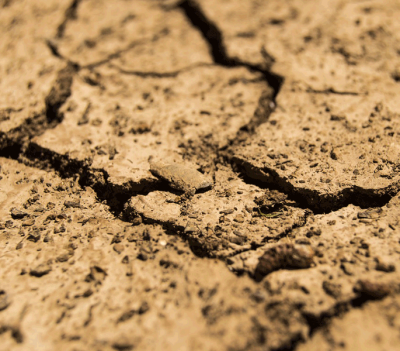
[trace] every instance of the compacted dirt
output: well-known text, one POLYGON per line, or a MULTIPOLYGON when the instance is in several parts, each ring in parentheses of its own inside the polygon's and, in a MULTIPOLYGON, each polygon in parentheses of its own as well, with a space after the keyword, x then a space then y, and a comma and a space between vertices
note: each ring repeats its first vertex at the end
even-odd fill
POLYGON ((0 0, 0 350, 323 350, 400 350, 400 3, 396 0, 183 0, 0 0))

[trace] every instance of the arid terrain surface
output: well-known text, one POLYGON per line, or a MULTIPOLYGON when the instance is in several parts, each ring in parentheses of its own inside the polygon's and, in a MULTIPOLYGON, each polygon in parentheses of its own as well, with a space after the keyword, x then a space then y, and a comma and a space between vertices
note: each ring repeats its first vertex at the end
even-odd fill
POLYGON ((82 351, 169 350, 261 351, 400 350, 400 1, 391 0, 0 0, 0 350, 82 351))

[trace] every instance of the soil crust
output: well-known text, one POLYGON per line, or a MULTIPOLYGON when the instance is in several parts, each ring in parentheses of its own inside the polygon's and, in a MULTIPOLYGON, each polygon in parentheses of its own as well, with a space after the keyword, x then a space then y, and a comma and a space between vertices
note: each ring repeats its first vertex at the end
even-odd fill
POLYGON ((400 90, 400 3, 396 0, 351 1, 347 0, 280 1, 236 0, 61 0, 0 0, 0 243, 0 350, 232 350, 400 350, 400 108, 398 101, 400 90))

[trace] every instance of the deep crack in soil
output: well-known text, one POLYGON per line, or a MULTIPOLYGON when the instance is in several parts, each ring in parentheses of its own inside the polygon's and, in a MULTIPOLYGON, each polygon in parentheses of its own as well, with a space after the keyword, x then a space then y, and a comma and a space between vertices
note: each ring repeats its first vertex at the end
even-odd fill
POLYGON ((238 67, 243 66, 255 71, 261 72, 268 84, 273 90, 273 102, 279 93, 279 92, 284 81, 284 77, 280 76, 251 63, 244 62, 235 57, 229 57, 226 51, 222 32, 220 30, 204 13, 200 5, 194 0, 184 0, 178 5, 183 11, 194 27, 201 32, 203 37, 208 43, 213 60, 217 64, 226 67, 238 67))
POLYGON ((394 184, 386 189, 365 189, 360 187, 356 187, 347 188, 337 194, 321 194, 317 191, 307 189, 297 188, 285 178, 280 177, 276 171, 270 168, 259 169, 249 163, 237 158, 233 158, 233 163, 237 165, 239 171, 244 175, 244 179, 248 182, 256 185, 262 188, 266 188, 278 190, 288 195, 290 199, 296 201, 299 205, 312 211, 316 214, 321 214, 336 211, 351 204, 362 208, 379 207, 385 206, 392 198, 398 194, 398 184, 394 184))

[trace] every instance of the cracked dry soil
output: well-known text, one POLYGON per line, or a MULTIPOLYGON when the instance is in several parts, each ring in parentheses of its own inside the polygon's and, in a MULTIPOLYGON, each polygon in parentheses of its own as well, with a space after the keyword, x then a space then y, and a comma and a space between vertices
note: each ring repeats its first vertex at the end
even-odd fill
POLYGON ((266 0, 113 0, 0 0, 0 244, 0 350, 324 350, 400 350, 400 105, 400 3, 396 0, 266 0))

